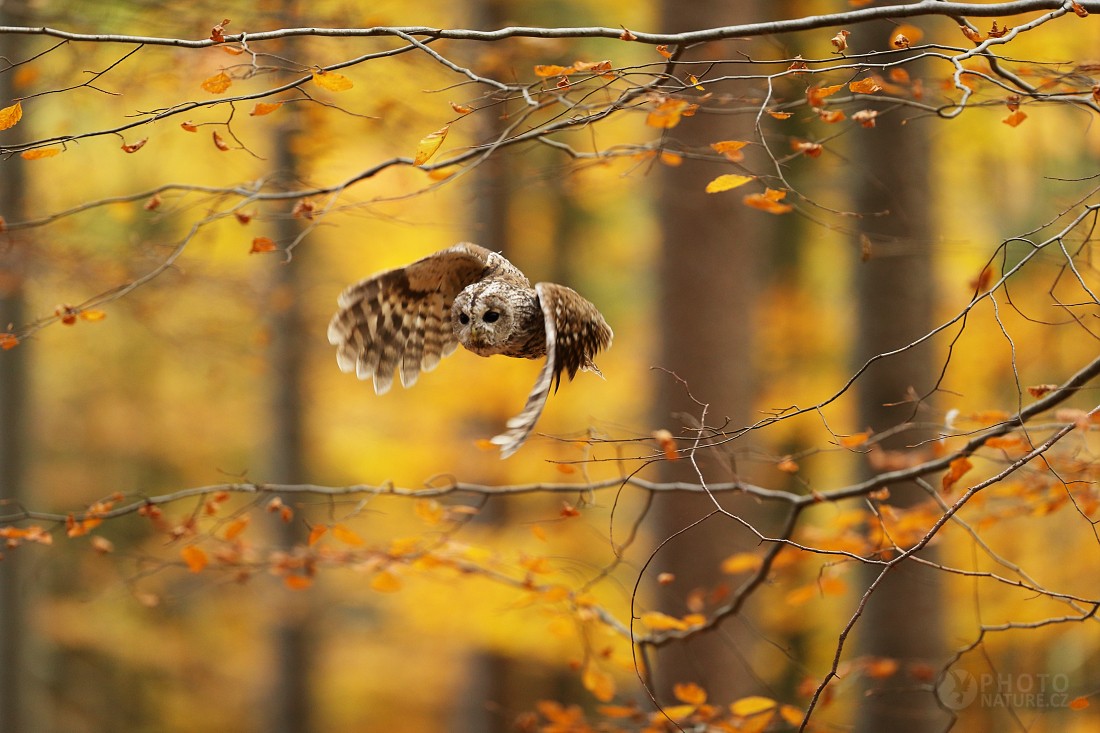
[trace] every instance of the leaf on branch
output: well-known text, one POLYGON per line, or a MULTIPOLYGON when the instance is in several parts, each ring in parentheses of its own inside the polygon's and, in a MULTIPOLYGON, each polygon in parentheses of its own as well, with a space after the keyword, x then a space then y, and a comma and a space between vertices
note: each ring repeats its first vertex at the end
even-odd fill
POLYGON ((981 37, 980 32, 966 25, 960 25, 959 29, 967 39, 975 43, 981 43, 981 37))
POLYGON ((730 704, 730 711, 736 718, 740 719, 736 729, 744 733, 759 733, 768 727, 778 708, 777 703, 772 699, 760 696, 750 696, 738 700, 730 704))
POLYGON ((836 123, 845 119, 845 113, 841 110, 828 110, 819 108, 814 110, 823 122, 831 124, 836 123))
POLYGON ((276 243, 271 238, 260 236, 262 237, 256 237, 252 240, 252 244, 249 253, 251 254, 271 252, 277 249, 276 243))
POLYGON ((692 614, 681 619, 656 611, 648 611, 641 614, 640 621, 653 631, 686 630, 695 625, 699 625, 705 621, 704 617, 698 614, 692 614))
POLYGON ((865 109, 853 113, 851 119, 865 128, 873 128, 876 124, 876 119, 878 114, 878 110, 865 109))
POLYGON ((668 45, 663 44, 656 46, 657 52, 666 59, 669 59, 673 56, 672 51, 670 51, 668 45))
POLYGON ((315 206, 311 200, 307 198, 297 200, 291 212, 292 217, 312 221, 314 217, 315 206))
POLYGON ((212 141, 216 148, 221 151, 227 151, 231 148, 226 141, 221 136, 216 130, 212 132, 212 141))
POLYGON ((684 160, 681 154, 670 151, 664 150, 660 152, 659 160, 663 164, 670 167, 676 167, 681 165, 684 160))
POLYGON ((705 188, 706 193, 715 193, 730 190, 736 188, 754 180, 754 176, 750 176, 735 174, 725 174, 717 177, 708 183, 705 188))
POLYGON ((680 458, 677 445, 673 434, 668 430, 663 428, 653 431, 652 436, 657 443, 666 460, 672 461, 680 458))
POLYGON ((473 107, 466 105, 462 105, 454 102, 450 102, 450 105, 454 111, 458 114, 465 115, 470 113, 474 111, 473 107))
POLYGON ((1027 390, 1032 397, 1039 398, 1052 391, 1058 389, 1058 384, 1041 384, 1027 387, 1027 390))
POLYGON ((198 126, 194 123, 190 121, 185 121, 180 124, 180 126, 183 130, 194 133, 198 131, 198 126))
POLYGON ((59 147, 50 147, 46 148, 39 148, 31 150, 23 151, 20 155, 23 159, 30 160, 40 159, 52 157, 61 153, 62 149, 59 147))
POLYGON ((774 118, 778 120, 785 120, 791 118, 793 115, 793 113, 784 111, 778 111, 768 110, 767 113, 774 118))
POLYGON ((442 128, 423 137, 418 143, 415 154, 413 164, 419 166, 427 162, 438 150, 445 139, 450 126, 445 124, 442 128))
POLYGON ((764 193, 749 194, 743 198, 743 204, 752 208, 774 214, 782 214, 787 213, 794 208, 790 205, 780 203, 787 193, 787 190, 778 190, 766 188, 764 193))
POLYGON ((338 73, 321 70, 312 72, 312 77, 313 81, 323 88, 330 91, 337 92, 346 91, 354 86, 352 81, 346 77, 338 73))
POLYGON ((714 150, 728 159, 733 162, 739 162, 744 159, 744 155, 740 150, 749 144, 748 141, 726 140, 713 143, 709 146, 714 150))
POLYGON ((792 475, 798 473, 800 469, 799 464, 790 456, 786 456, 777 462, 776 467, 778 471, 792 475))
POLYGON ((213 26, 209 37, 213 42, 221 44, 225 41, 224 33, 225 29, 230 23, 230 19, 223 19, 220 23, 213 26))
POLYGON ((762 559, 758 554, 750 552, 738 552, 724 559, 720 566, 722 572, 726 574, 734 575, 757 570, 762 566, 762 559))
POLYGON ((688 79, 690 84, 696 89, 700 91, 705 91, 705 89, 699 82, 698 78, 693 74, 689 74, 688 79))
POLYGON ((13 105, 0 109, 0 130, 5 130, 11 128, 21 120, 22 116, 22 111, 21 102, 16 101, 13 105))
POLYGON ((835 48, 837 53, 842 53, 848 48, 847 38, 850 34, 850 32, 846 30, 841 30, 829 40, 835 48))
POLYGON ((1078 696, 1068 703, 1068 707, 1072 710, 1076 711, 1085 709, 1090 706, 1090 702, 1088 698, 1084 696, 1078 696))
POLYGON ((850 449, 858 447, 866 444, 871 435, 870 431, 866 431, 838 437, 839 446, 850 449))
POLYGON ((871 77, 848 83, 849 88, 853 93, 872 94, 881 91, 882 87, 876 83, 875 79, 871 77))
POLYGON ((1075 14, 1083 18, 1088 16, 1089 14, 1088 10, 1083 7, 1079 2, 1074 1, 1071 6, 1075 14))
POLYGON ((987 34, 989 38, 1003 38, 1005 35, 1013 29, 1006 24, 1003 28, 999 28, 996 20, 994 20, 991 28, 987 34))
POLYGON ((1002 120, 1003 123, 1014 128, 1020 125, 1023 121, 1027 119, 1027 115, 1021 110, 1017 110, 1012 112, 1002 120))
POLYGON ((816 85, 807 89, 807 100, 810 106, 815 108, 822 107, 825 99, 843 88, 843 84, 835 84, 837 85, 823 86, 816 85))
POLYGON ((566 76, 574 72, 573 66, 568 67, 557 65, 534 65, 534 72, 537 76, 545 78, 555 76, 566 76))
POLYGON ((280 108, 283 104, 281 102, 271 103, 258 102, 250 112, 250 116, 261 116, 269 114, 280 108))
POLYGON ((160 207, 162 200, 159 194, 153 194, 143 205, 143 209, 147 211, 155 211, 160 207))
POLYGON ((623 30, 618 39, 629 42, 637 40, 637 36, 623 26, 623 30))
POLYGON ((313 546, 328 530, 328 526, 324 524, 315 524, 310 531, 307 542, 308 546, 313 546))
POLYGON ((679 124, 683 115, 690 105, 685 99, 666 99, 647 115, 646 125, 661 129, 671 129, 679 124))
POLYGON ((204 80, 200 85, 203 90, 213 94, 220 94, 225 92, 232 84, 232 79, 223 71, 204 80))
POLYGON ((106 318, 106 314, 104 311, 95 309, 80 310, 79 316, 81 319, 90 322, 97 322, 106 318))
POLYGON ((15 348, 19 343, 19 338, 10 332, 0 333, 0 350, 9 350, 15 348))
POLYGON ((190 572, 195 573, 201 572, 208 565, 208 559, 206 554, 202 549, 195 545, 188 545, 181 549, 180 555, 190 572))
POLYGON ((944 493, 948 492, 973 466, 966 456, 961 456, 950 461, 949 468, 942 480, 942 489, 944 493))
POLYGON ((228 523, 224 533, 225 540, 232 540, 238 537, 248 526, 250 522, 250 515, 244 515, 228 523))
POLYGON ((120 147, 124 152, 131 154, 141 149, 148 142, 148 138, 144 138, 132 144, 125 143, 120 147))

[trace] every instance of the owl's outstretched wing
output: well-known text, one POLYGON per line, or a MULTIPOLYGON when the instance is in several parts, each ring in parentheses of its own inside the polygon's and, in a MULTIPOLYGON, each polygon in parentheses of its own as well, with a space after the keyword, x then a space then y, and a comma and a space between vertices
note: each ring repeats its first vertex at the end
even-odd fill
POLYGON ((455 297, 467 286, 484 277, 490 270, 491 251, 473 244, 463 243, 430 255, 407 266, 380 273, 349 286, 338 298, 339 310, 330 321, 327 334, 329 342, 337 347, 337 364, 344 373, 354 371, 360 380, 372 378, 376 393, 383 394, 391 388, 395 370, 399 370, 402 386, 409 387, 415 383, 421 371, 429 371, 437 366, 442 358, 454 352, 458 343, 453 331, 450 310, 455 297))
POLYGON ((588 370, 603 375, 593 362, 594 354, 611 346, 613 332, 595 306, 570 288, 552 283, 537 283, 535 287, 544 318, 546 337, 546 360, 520 414, 508 420, 506 432, 492 438, 493 443, 500 446, 502 459, 513 455, 526 440, 540 416, 552 386, 557 389, 563 372, 571 380, 579 370, 588 370))

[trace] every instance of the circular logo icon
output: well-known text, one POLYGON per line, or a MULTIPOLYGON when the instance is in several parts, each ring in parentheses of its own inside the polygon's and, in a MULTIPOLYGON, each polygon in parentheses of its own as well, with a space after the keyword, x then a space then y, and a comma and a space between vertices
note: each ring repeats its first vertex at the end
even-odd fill
POLYGON ((978 694, 978 682, 974 675, 965 670, 948 670, 937 686, 937 695, 940 700, 948 709, 957 711, 965 708, 974 702, 978 694))

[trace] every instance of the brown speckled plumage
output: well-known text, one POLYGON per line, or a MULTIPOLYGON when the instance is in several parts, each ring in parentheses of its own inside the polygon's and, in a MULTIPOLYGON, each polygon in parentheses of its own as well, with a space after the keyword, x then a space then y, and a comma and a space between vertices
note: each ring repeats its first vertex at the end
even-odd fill
POLYGON ((412 387, 422 371, 429 371, 460 345, 481 356, 500 355, 532 359, 546 356, 546 361, 521 413, 508 421, 506 431, 492 440, 501 447, 502 457, 508 457, 522 445, 539 418, 552 384, 556 391, 563 373, 571 380, 580 369, 600 373, 592 360, 597 352, 610 346, 614 334, 594 305, 566 286, 540 282, 532 288, 526 277, 504 257, 477 245, 463 242, 403 267, 383 272, 349 286, 339 297, 339 309, 328 325, 328 340, 337 347, 337 362, 342 371, 355 372, 360 379, 372 378, 377 394, 389 391, 396 370, 404 387, 412 387))

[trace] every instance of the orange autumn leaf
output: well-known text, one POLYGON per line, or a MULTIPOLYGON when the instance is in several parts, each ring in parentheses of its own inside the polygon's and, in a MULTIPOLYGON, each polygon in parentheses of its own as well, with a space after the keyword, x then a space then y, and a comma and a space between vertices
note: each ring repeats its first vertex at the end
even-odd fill
POLYGON ((121 147, 122 150, 128 154, 136 152, 142 148, 148 142, 148 138, 144 138, 132 144, 124 143, 121 147))
POLYGON ((250 116, 261 116, 269 114, 280 108, 282 106, 282 102, 272 103, 257 102, 250 112, 250 116))
POLYGON ((819 143, 811 141, 794 140, 791 145, 793 150, 811 158, 817 158, 821 156, 824 150, 823 146, 819 143))
POLYGON ((599 669, 592 664, 586 666, 582 676, 582 684, 595 698, 601 702, 607 702, 614 698, 616 689, 614 678, 609 674, 599 669))
POLYGON ((209 37, 214 43, 223 43, 225 39, 224 35, 225 27, 229 25, 231 19, 223 19, 220 23, 213 26, 209 37))
POLYGON ((212 131, 212 139, 213 143, 217 149, 224 152, 230 150, 229 146, 217 131, 212 131))
POLYGON ((896 48, 907 48, 914 44, 919 43, 923 38, 923 30, 917 26, 910 24, 901 24, 891 30, 889 40, 891 45, 896 48))
POLYGON ((190 132, 197 132, 199 126, 189 121, 185 121, 180 124, 180 127, 184 130, 190 132))
POLYGON ((1038 398, 1056 389, 1058 389, 1059 385, 1050 383, 1035 385, 1027 387, 1028 393, 1033 397, 1038 398))
POLYGON ((767 113, 772 117, 778 120, 785 120, 791 118, 794 114, 790 112, 768 110, 767 113))
POLYGON ((17 102, 10 106, 0 109, 0 130, 5 130, 11 128, 21 120, 22 116, 22 111, 21 102, 17 102))
POLYGON ((285 586, 289 589, 294 590, 303 590, 308 588, 312 585, 313 579, 309 576, 297 574, 290 574, 283 577, 285 586))
POLYGON ((883 657, 869 659, 864 668, 864 670, 867 676, 874 679, 885 679, 893 676, 898 671, 900 664, 896 659, 883 657))
POLYGON ((321 87, 327 90, 336 92, 345 91, 353 87, 353 82, 346 77, 338 73, 320 70, 312 72, 312 80, 321 87))
POLYGON ((239 536, 249 525, 250 519, 250 515, 244 515, 229 523, 226 527, 224 534, 225 539, 232 540, 239 536))
POLYGON ((86 309, 79 312, 79 317, 85 321, 94 322, 100 321, 106 318, 106 314, 104 311, 96 309, 86 309))
POLYGON ((342 524, 334 524, 332 528, 333 537, 339 541, 350 546, 361 546, 365 542, 359 534, 342 524))
POLYGON ((251 248, 249 252, 250 254, 271 252, 276 250, 277 247, 275 242, 270 238, 261 236, 253 239, 251 248))
POLYGON ((873 78, 868 77, 848 84, 849 90, 855 93, 868 94, 875 93, 882 90, 882 87, 877 84, 873 78))
POLYGON ((547 64, 549 65, 534 65, 534 73, 538 76, 542 77, 563 76, 573 73, 575 70, 573 66, 568 67, 557 65, 547 64))
POLYGON ((686 100, 678 99, 666 99, 647 115, 646 125, 661 129, 670 129, 678 125, 690 105, 686 100))
POLYGON ((418 166, 427 162, 438 150, 446 137, 447 133, 449 129, 449 125, 444 125, 442 128, 427 135, 421 139, 418 143, 415 154, 413 164, 418 166))
POLYGON ((308 537, 307 544, 312 547, 328 530, 328 526, 323 524, 316 524, 311 529, 308 537))
POLYGON ((846 116, 844 112, 840 110, 828 110, 819 108, 816 111, 820 119, 825 122, 832 124, 844 120, 846 116))
POLYGON ((829 40, 836 50, 835 53, 841 53, 847 49, 847 38, 850 34, 850 32, 846 30, 840 30, 829 40))
POLYGON ((865 445, 872 434, 868 431, 861 432, 844 436, 838 436, 839 445, 846 448, 853 448, 865 445))
POLYGON ((225 92, 232 84, 232 79, 224 72, 220 72, 204 80, 200 85, 203 90, 213 94, 220 94, 225 92))
POLYGON ((777 704, 775 700, 760 696, 750 696, 737 700, 729 705, 730 713, 739 718, 749 718, 759 716, 767 715, 769 719, 777 710, 777 704))
POLYGON ((671 58, 672 53, 669 49, 668 45, 663 44, 656 47, 657 52, 663 57, 667 59, 671 58))
POLYGON ((762 564, 762 559, 759 555, 749 552, 740 552, 732 555, 724 559, 720 566, 722 572, 733 575, 756 570, 760 568, 762 564))
POLYGON ((744 197, 742 202, 747 206, 774 214, 782 214, 790 211, 794 208, 787 204, 780 203, 787 193, 785 190, 778 190, 766 188, 764 193, 751 194, 744 197))
POLYGON ((951 461, 949 465, 949 469, 942 479, 942 488, 944 492, 949 491, 956 482, 972 468, 972 463, 964 455, 951 461))
POLYGON ((206 553, 200 548, 194 545, 189 545, 181 549, 180 555, 191 573, 199 573, 206 567, 208 560, 206 553))
POLYGON ((663 454, 666 460, 676 460, 680 457, 675 439, 672 433, 666 429, 658 429, 653 432, 652 436, 657 443, 663 454))
POLYGON ((695 683, 691 682, 687 683, 675 683, 673 686, 673 696, 682 703, 699 706, 705 703, 707 699, 707 693, 702 687, 695 683))
POLYGON ((740 152, 742 148, 750 144, 746 141, 730 140, 715 142, 710 145, 711 148, 728 159, 733 162, 738 162, 744 159, 744 154, 740 152))
POLYGON ((683 160, 682 155, 669 151, 661 151, 659 158, 660 162, 665 165, 671 167, 676 167, 682 164, 683 160))
POLYGON ((851 119, 865 128, 871 128, 875 127, 878 110, 865 109, 856 112, 852 114, 851 119))
POLYGON ((750 176, 735 174, 725 174, 719 176, 708 183, 705 188, 705 193, 715 193, 730 190, 738 187, 754 180, 754 176, 750 176))
POLYGON ((19 343, 19 338, 13 334, 5 332, 6 333, 0 333, 0 350, 9 350, 16 347, 19 343))
POLYGON ((843 87, 843 83, 829 86, 814 86, 809 88, 806 93, 808 101, 811 107, 819 107, 823 105, 824 100, 838 91, 843 87))
POLYGON ((58 147, 51 147, 47 148, 41 148, 25 151, 19 154, 23 159, 32 160, 52 157, 61 153, 62 149, 58 147))
POLYGON ((1002 120, 1003 123, 1012 127, 1018 127, 1023 121, 1027 119, 1027 115, 1021 110, 1015 110, 1002 120))
POLYGON ((396 592, 401 589, 402 584, 399 578, 394 574, 386 569, 375 574, 372 578, 369 587, 377 592, 390 593, 396 592))
POLYGON ((1090 706, 1090 702, 1087 697, 1079 696, 1069 702, 1068 707, 1072 710, 1077 711, 1085 709, 1090 706))
POLYGON ((776 464, 776 468, 781 472, 793 475, 799 472, 800 468, 799 464, 790 456, 785 456, 776 464))
POLYGON ((473 107, 466 105, 462 105, 454 102, 450 102, 450 105, 455 112, 462 115, 468 114, 474 111, 473 107))

